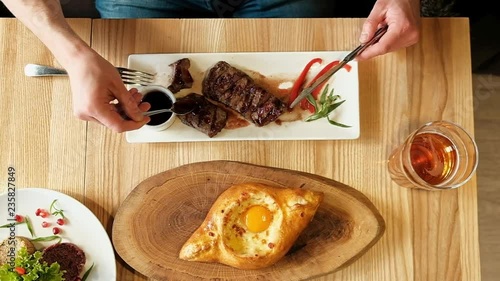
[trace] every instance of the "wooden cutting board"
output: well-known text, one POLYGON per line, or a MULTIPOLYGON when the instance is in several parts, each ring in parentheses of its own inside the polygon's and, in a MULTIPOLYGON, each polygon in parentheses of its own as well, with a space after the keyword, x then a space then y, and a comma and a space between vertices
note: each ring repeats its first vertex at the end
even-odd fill
POLYGON ((336 181, 315 175, 301 172, 228 161, 210 161, 185 165, 153 176, 140 183, 129 195, 118 210, 113 224, 112 241, 117 252, 127 264, 146 276, 158 280, 203 280, 207 279, 230 280, 252 279, 265 280, 301 280, 330 273, 350 264, 360 257, 378 241, 385 231, 385 221, 370 200, 357 190, 336 181), (184 243, 203 221, 208 211, 220 193, 236 183, 257 182, 280 187, 298 187, 324 192, 325 196, 313 220, 303 232, 287 255, 272 267, 256 270, 240 270, 221 264, 182 261, 178 257, 179 251, 184 243))

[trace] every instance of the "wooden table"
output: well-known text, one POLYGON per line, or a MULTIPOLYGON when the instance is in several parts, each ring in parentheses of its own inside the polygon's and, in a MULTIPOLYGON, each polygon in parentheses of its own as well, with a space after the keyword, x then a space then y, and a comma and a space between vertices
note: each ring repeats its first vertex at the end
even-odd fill
MULTIPOLYGON (((123 136, 96 124, 77 120, 72 114, 69 84, 67 78, 25 78, 22 69, 26 63, 56 64, 52 56, 36 38, 15 19, 0 19, 0 128, 0 165, 4 171, 12 164, 17 170, 18 187, 44 187, 65 192, 81 201, 93 211, 110 233, 114 216, 121 202, 139 182, 162 171, 184 164, 208 160, 233 160, 309 172, 335 179, 359 190, 370 198, 386 220, 387 228, 381 240, 353 265, 317 280, 480 280, 477 209, 477 186, 475 177, 465 186, 457 190, 442 192, 430 192, 405 189, 393 184, 386 169, 386 161, 390 153, 412 130, 431 120, 444 119, 462 124, 469 132, 474 133, 471 69, 468 20, 463 18, 424 19, 421 41, 413 47, 370 60, 359 64, 361 127, 360 139, 345 141, 250 141, 219 143, 128 144, 123 136)), ((77 33, 113 64, 126 66, 128 54, 141 53, 348 50, 356 46, 362 19, 342 19, 210 20, 92 20, 70 20, 77 33)), ((118 280, 147 280, 117 258, 118 280)), ((1 172, 0 178, 7 183, 7 172, 1 172)))

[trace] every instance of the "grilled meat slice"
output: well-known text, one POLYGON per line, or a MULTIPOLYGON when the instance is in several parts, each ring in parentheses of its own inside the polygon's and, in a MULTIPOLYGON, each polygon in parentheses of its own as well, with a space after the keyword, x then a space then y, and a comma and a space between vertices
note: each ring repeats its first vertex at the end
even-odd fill
POLYGON ((218 134, 226 125, 227 120, 228 116, 227 112, 223 109, 208 101, 204 96, 192 93, 182 98, 178 99, 179 101, 185 98, 189 98, 195 100, 199 106, 194 111, 185 115, 177 115, 182 122, 184 124, 194 128, 202 132, 207 135, 211 138, 218 134))
POLYGON ((207 71, 202 84, 202 94, 208 98, 221 103, 227 106, 240 114, 246 119, 259 126, 264 126, 276 120, 285 110, 286 104, 265 89, 255 83, 255 81, 247 74, 224 61, 220 61, 207 71))
POLYGON ((172 93, 176 93, 183 89, 187 88, 191 88, 193 83, 193 79, 189 71, 190 65, 190 60, 187 58, 183 58, 169 65, 174 68, 173 69, 174 72, 172 84, 168 88, 172 93))
POLYGON ((43 251, 42 260, 48 263, 49 265, 55 262, 59 264, 61 269, 66 271, 63 276, 67 281, 74 281, 79 280, 79 276, 83 269, 85 265, 86 261, 86 257, 84 252, 79 247, 72 243, 59 243, 48 247, 43 251))

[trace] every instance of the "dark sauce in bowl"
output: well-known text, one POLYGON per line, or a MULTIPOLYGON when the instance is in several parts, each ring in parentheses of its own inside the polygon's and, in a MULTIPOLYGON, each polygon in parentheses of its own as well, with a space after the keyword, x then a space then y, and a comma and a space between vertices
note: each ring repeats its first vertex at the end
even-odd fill
MULTIPOLYGON (((144 95, 142 102, 148 102, 151 106, 150 111, 164 109, 168 109, 172 107, 172 100, 165 93, 158 91, 153 91, 144 95)), ((172 112, 163 113, 157 114, 150 116, 151 120, 146 124, 151 126, 159 125, 165 122, 172 116, 172 112)))

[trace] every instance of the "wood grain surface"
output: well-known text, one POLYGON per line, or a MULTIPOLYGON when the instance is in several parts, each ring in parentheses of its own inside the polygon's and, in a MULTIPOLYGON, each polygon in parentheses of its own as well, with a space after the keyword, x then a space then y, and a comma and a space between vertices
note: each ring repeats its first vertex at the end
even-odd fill
MULTIPOLYGON (((361 256, 380 239, 385 229, 385 223, 379 212, 366 196, 352 188, 327 178, 320 177, 316 175, 269 167, 229 161, 208 161, 184 165, 153 176, 140 183, 127 197, 118 211, 113 224, 113 243, 118 254, 132 267, 147 276, 160 280, 211 280, 215 279, 238 280, 242 278, 251 280, 259 278, 267 280, 301 280, 333 272, 352 263, 361 256), (222 192, 235 185, 245 183, 261 183, 269 186, 288 188, 300 188, 324 193, 324 197, 313 219, 302 233, 288 254, 273 266, 257 270, 242 270, 215 263, 190 262, 179 259, 179 252, 183 244, 203 222, 209 210, 222 192)), ((220 237, 224 235, 223 230, 218 228, 220 237)))
MULTIPOLYGON (((442 193, 432 193, 401 188, 392 183, 387 173, 386 163, 388 155, 409 133, 427 121, 442 118, 461 124, 473 134, 472 94, 468 19, 423 19, 421 42, 416 46, 367 61, 359 64, 361 126, 361 138, 351 141, 283 141, 157 144, 127 144, 124 139, 95 124, 89 124, 89 143, 87 154, 86 192, 103 210, 99 217, 109 226, 116 209, 132 188, 145 178, 180 165, 206 160, 232 160, 309 172, 337 180, 358 189, 368 196, 380 210, 388 225, 386 234, 371 250, 348 268, 318 280, 480 280, 477 222, 477 199, 475 178, 461 189, 442 193)), ((95 20, 93 26, 93 47, 106 58, 116 65, 126 65, 128 55, 135 53, 165 53, 202 52, 350 50, 356 46, 362 19, 273 19, 257 20, 236 19, 228 20, 95 20)), ((120 271, 122 280, 139 277, 125 268, 120 271)))
POLYGON ((497 148, 500 141, 500 114, 498 114, 498 109, 500 105, 500 76, 488 74, 473 74, 474 94, 474 100, 476 132, 476 137, 481 157, 481 164, 478 168, 478 197, 479 235, 481 259, 481 276, 483 280, 496 280, 500 274, 500 267, 497 266, 500 259, 500 239, 498 239, 498 233, 500 233, 500 224, 497 223, 500 212, 500 194, 497 189, 500 185, 500 178, 497 173, 500 169, 500 152, 497 148))
MULTIPOLYGON (((53 56, 43 44, 19 21, 11 19, 0 19, 0 129, 0 165, 1 169, 0 178, 1 183, 7 183, 7 167, 11 166, 16 169, 16 179, 17 187, 40 187, 61 191, 83 202, 85 197, 84 183, 85 175, 86 122, 76 120, 72 114, 71 95, 69 81, 66 77, 54 78, 49 77, 41 78, 32 78, 24 76, 24 66, 29 63, 33 63, 58 66, 53 56)), ((90 44, 91 20, 79 19, 68 21, 80 37, 90 44)), ((1 184, 0 192, 6 191, 6 184, 1 184)))
MULTIPOLYGON (((467 18, 423 19, 421 41, 415 46, 359 63, 361 135, 359 139, 346 141, 255 141, 208 143, 128 144, 123 135, 116 134, 97 124, 89 123, 86 132, 84 123, 72 117, 67 82, 54 78, 36 80, 24 78, 21 70, 26 62, 52 62, 52 58, 39 42, 15 20, 0 20, 0 61, 2 126, 1 145, 0 163, 4 166, 16 164, 20 186, 37 185, 61 190, 85 202, 107 228, 110 235, 113 219, 120 205, 132 189, 145 179, 163 171, 194 162, 213 160, 233 160, 312 173, 336 180, 359 190, 372 201, 386 221, 387 229, 380 241, 358 260, 342 270, 314 280, 480 280, 477 209, 477 186, 475 177, 466 185, 457 190, 436 193, 402 188, 392 183, 387 172, 387 156, 413 130, 428 121, 443 118, 460 124, 474 134, 469 27, 467 18), (36 103, 26 98, 33 93, 36 103)), ((152 20, 94 20, 92 26, 92 47, 115 65, 126 65, 128 55, 135 53, 349 50, 357 46, 362 19, 252 19, 152 20)), ((148 279, 118 259, 118 280, 146 280, 148 279)), ((71 21, 83 37, 88 36, 89 21, 71 21)))

